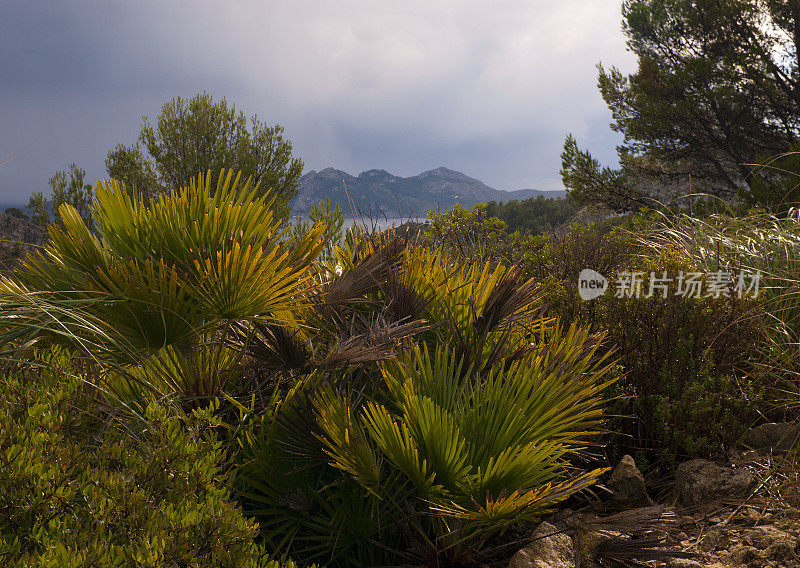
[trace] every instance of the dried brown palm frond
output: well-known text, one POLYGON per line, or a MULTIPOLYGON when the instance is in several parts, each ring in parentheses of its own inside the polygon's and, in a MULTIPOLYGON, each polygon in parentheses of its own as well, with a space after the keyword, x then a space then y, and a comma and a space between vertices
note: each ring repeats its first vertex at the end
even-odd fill
POLYGON ((410 321, 406 323, 388 322, 382 318, 377 318, 366 322, 366 331, 337 339, 323 358, 313 364, 318 368, 329 368, 384 361, 395 358, 396 348, 401 339, 418 334, 431 328, 424 320, 410 321))
POLYGON ((275 371, 284 371, 298 369, 307 366, 312 359, 311 349, 307 342, 298 330, 291 330, 283 326, 259 322, 237 324, 229 341, 246 349, 250 360, 256 361, 260 369, 275 371))
POLYGON ((327 316, 331 310, 335 310, 344 305, 363 301, 365 296, 378 291, 386 280, 391 272, 396 271, 406 246, 405 240, 393 234, 379 234, 370 241, 369 246, 362 245, 355 251, 352 266, 344 267, 342 273, 336 277, 332 278, 323 286, 320 294, 316 295, 317 308, 327 316))
POLYGON ((506 329, 516 325, 528 326, 542 310, 542 304, 538 301, 541 296, 540 286, 534 281, 525 279, 526 270, 520 266, 515 266, 504 273, 491 290, 481 313, 475 320, 474 327, 478 335, 492 331, 498 328, 506 329))
POLYGON ((605 568, 630 568, 650 566, 653 561, 665 561, 671 558, 692 558, 693 554, 669 549, 670 545, 663 536, 663 531, 667 531, 675 527, 679 520, 673 510, 663 505, 658 505, 634 509, 603 517, 564 519, 567 528, 581 534, 592 534, 600 536, 590 548, 596 562, 605 568))
POLYGON ((392 270, 387 274, 387 278, 380 289, 386 301, 385 308, 387 316, 397 321, 409 321, 422 319, 426 309, 435 299, 435 295, 431 292, 420 289, 416 289, 403 279, 399 271, 392 270))
POLYGON ((453 344, 456 351, 468 360, 479 362, 478 368, 488 368, 501 360, 510 363, 526 356, 533 346, 532 340, 548 322, 543 316, 544 309, 540 287, 535 281, 527 278, 524 270, 517 265, 510 268, 499 267, 493 270, 487 265, 448 275, 448 282, 455 290, 453 295, 459 298, 455 301, 439 298, 445 321, 451 323, 446 327, 450 337, 444 340, 453 344))
POLYGON ((653 566, 652 562, 665 562, 671 559, 680 558, 693 558, 695 554, 670 549, 664 538, 652 534, 637 538, 625 536, 610 536, 599 541, 592 550, 595 561, 604 568, 643 568, 653 566))
POLYGON ((656 505, 623 511, 609 516, 595 518, 575 524, 567 523, 586 532, 604 533, 602 532, 629 533, 658 530, 663 530, 678 522, 678 518, 673 510, 663 505, 656 505))
POLYGON ((371 363, 392 359, 398 344, 402 339, 429 329, 429 325, 423 320, 400 322, 388 321, 380 314, 352 314, 348 320, 330 328, 318 330, 310 333, 290 330, 280 326, 259 323, 238 325, 230 341, 238 347, 245 350, 257 377, 276 372, 288 371, 301 374, 321 370, 371 363))

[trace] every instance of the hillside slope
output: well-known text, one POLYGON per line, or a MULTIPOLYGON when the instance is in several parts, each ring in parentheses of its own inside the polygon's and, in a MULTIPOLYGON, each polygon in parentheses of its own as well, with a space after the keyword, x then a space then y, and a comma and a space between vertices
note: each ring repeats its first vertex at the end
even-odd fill
POLYGON ((12 268, 21 257, 38 245, 42 244, 46 237, 45 231, 25 216, 15 215, 0 211, 0 271, 12 268))

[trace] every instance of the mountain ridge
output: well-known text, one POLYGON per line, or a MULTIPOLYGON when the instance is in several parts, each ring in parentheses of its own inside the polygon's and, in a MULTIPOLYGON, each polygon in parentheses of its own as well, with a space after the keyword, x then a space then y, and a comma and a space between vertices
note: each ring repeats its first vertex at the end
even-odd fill
POLYGON ((345 211, 355 210, 367 214, 395 217, 425 216, 432 209, 449 209, 456 201, 466 208, 481 202, 521 200, 538 196, 561 198, 567 193, 562 190, 551 191, 528 189, 509 191, 495 189, 477 179, 460 172, 443 167, 434 168, 409 177, 396 176, 383 169, 366 170, 355 176, 331 166, 319 171, 311 170, 300 178, 298 195, 290 202, 294 214, 305 214, 312 206, 327 197, 345 211))

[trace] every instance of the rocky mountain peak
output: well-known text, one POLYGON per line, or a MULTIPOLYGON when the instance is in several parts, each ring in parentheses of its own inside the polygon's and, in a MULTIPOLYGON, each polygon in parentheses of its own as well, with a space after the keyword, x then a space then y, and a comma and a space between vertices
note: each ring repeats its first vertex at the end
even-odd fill
POLYGON ((418 177, 434 177, 453 178, 478 181, 471 178, 460 172, 443 167, 440 166, 434 169, 422 172, 418 177))
POLYGON ((359 179, 376 179, 378 178, 385 179, 396 177, 385 170, 381 169, 372 169, 360 173, 358 176, 359 179))
POLYGON ((348 179, 353 178, 353 176, 344 171, 338 170, 332 167, 327 167, 314 175, 323 179, 328 179, 341 181, 343 179, 348 179))
POLYGON ((383 169, 371 169, 360 173, 357 177, 332 167, 328 167, 318 172, 311 170, 301 178, 298 194, 292 203, 293 212, 298 215, 307 212, 311 206, 326 198, 337 204, 344 210, 349 211, 352 203, 361 212, 379 212, 383 215, 402 217, 424 216, 432 209, 447 209, 457 202, 466 207, 471 207, 477 203, 521 199, 543 194, 561 198, 565 192, 545 192, 534 190, 522 190, 515 192, 502 191, 490 187, 479 180, 445 167, 438 167, 410 177, 398 177, 383 169), (348 189, 345 193, 343 179, 348 189))

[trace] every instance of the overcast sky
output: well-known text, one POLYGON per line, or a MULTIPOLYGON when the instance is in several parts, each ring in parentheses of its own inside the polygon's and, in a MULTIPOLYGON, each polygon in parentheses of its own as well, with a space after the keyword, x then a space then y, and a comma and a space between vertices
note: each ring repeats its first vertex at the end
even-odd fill
POLYGON ((155 118, 164 102, 176 96, 190 97, 202 90, 227 99, 249 115, 256 114, 263 122, 282 124, 307 170, 332 166, 354 174, 376 167, 404 177, 440 166, 462 171, 498 189, 560 189, 559 153, 569 131, 606 163, 614 163, 618 136, 608 128, 611 117, 596 88, 596 65, 599 61, 631 72, 635 63, 620 31, 620 0, 514 0, 504 1, 438 0, 235 1, 25 1, 0 1, 0 163, 0 204, 27 202, 30 192, 47 189, 47 178, 73 161, 87 170, 91 183, 105 176, 104 155, 118 143, 134 143, 143 114, 155 118))

